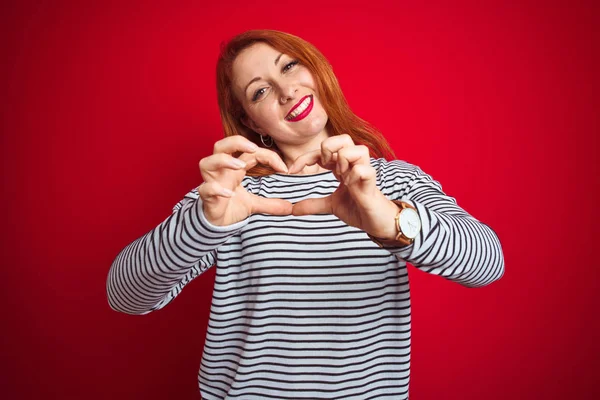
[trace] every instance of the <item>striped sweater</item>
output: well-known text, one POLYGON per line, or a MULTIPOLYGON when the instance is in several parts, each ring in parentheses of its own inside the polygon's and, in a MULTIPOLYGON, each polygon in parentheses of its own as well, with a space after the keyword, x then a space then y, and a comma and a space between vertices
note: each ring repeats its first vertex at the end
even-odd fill
MULTIPOLYGON (((226 226, 214 226, 205 219, 196 187, 175 205, 172 214, 156 227, 124 248, 113 262, 107 278, 108 302, 114 310, 130 314, 145 314, 162 308, 172 301, 189 282, 213 265, 217 268, 208 328, 198 380, 202 399, 408 399, 411 337, 411 311, 407 262, 426 272, 438 275, 467 287, 480 287, 499 279, 504 273, 503 254, 499 240, 492 229, 474 218, 443 192, 440 184, 416 166, 400 160, 370 159, 377 172, 377 186, 387 198, 404 200, 416 207, 422 222, 422 230, 411 246, 380 249, 363 231, 347 225, 333 215, 283 216, 255 214, 240 222, 226 226)), ((245 177, 241 183, 248 191, 262 197, 286 199, 293 203, 309 198, 331 195, 339 184, 331 171, 309 175, 276 174, 260 177, 245 177)))

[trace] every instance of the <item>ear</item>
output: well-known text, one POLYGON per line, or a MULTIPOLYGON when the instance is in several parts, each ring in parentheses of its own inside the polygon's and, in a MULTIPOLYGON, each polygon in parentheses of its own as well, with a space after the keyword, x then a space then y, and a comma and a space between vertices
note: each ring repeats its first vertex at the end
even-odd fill
POLYGON ((259 134, 266 134, 262 129, 255 124, 255 122, 246 115, 243 115, 240 120, 243 124, 250 129, 259 134))

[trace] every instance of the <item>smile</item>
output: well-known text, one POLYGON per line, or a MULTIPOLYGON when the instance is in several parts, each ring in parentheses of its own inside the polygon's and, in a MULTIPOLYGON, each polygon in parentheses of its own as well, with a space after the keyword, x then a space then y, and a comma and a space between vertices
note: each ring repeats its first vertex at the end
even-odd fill
POLYGON ((311 111, 313 107, 313 95, 306 96, 295 106, 292 109, 285 118, 288 121, 293 122, 301 120, 307 116, 311 111))

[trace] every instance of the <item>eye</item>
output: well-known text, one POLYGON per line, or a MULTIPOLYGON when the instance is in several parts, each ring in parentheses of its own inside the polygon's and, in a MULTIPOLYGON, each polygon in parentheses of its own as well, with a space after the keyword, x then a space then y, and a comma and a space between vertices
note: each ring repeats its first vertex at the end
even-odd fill
MULTIPOLYGON (((282 69, 282 73, 284 73, 290 70, 291 68, 299 63, 299 60, 294 60, 285 65, 282 69)), ((263 92, 262 91, 266 88, 259 88, 255 93, 252 99, 254 101, 255 101, 261 96, 263 92)))
POLYGON ((298 60, 294 60, 283 67, 282 72, 287 72, 291 67, 299 63, 299 61, 298 60), (288 68, 289 66, 290 68, 288 68))
POLYGON ((260 94, 262 94, 261 90, 265 90, 265 88, 260 88, 262 89, 258 89, 255 93, 252 99, 254 101, 256 101, 258 98, 260 94))

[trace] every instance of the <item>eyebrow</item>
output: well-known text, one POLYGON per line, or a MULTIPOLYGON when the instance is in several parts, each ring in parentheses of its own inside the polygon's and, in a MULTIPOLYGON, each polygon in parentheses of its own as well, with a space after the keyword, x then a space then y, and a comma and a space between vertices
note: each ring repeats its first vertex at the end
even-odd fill
MULTIPOLYGON (((247 84, 245 88, 244 93, 246 93, 249 86, 256 81, 257 81, 263 78, 260 77, 255 77, 247 84)), ((279 61, 279 60, 283 54, 284 53, 280 53, 277 57, 274 62, 274 63, 276 67, 279 61)))

